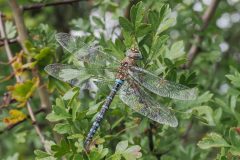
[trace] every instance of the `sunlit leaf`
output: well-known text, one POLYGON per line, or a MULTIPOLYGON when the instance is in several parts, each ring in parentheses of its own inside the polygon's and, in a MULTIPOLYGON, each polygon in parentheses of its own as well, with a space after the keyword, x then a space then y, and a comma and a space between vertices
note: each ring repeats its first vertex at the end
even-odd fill
POLYGON ((17 100, 20 103, 19 106, 24 106, 29 98, 34 94, 34 92, 38 86, 39 84, 39 79, 37 78, 33 78, 32 80, 28 80, 24 82, 18 83, 17 83, 13 86, 8 86, 8 89, 11 93, 13 98, 17 100))
POLYGON ((15 27, 12 21, 6 21, 5 24, 5 28, 6 32, 5 30, 7 37, 7 38, 11 39, 15 37, 17 32, 16 29, 16 25, 15 27))
POLYGON ((185 53, 184 50, 184 46, 183 41, 180 41, 176 42, 172 45, 170 50, 166 56, 168 58, 172 60, 182 57, 185 53))
POLYGON ((119 21, 120 25, 124 28, 123 29, 129 32, 133 32, 134 29, 132 23, 130 21, 123 17, 119 17, 119 21))
POLYGON ((120 152, 120 153, 127 149, 128 145, 128 141, 122 141, 118 143, 116 147, 116 152, 120 152))
POLYGON ((69 133, 71 130, 71 126, 67 123, 59 123, 55 125, 53 129, 55 131, 58 133, 62 134, 69 133))
POLYGON ((21 121, 27 118, 27 116, 22 112, 19 110, 13 109, 9 111, 9 116, 4 118, 3 121, 5 123, 8 125, 11 125, 16 124, 16 123, 21 121))
POLYGON ((203 137, 201 141, 199 141, 197 145, 202 149, 208 149, 214 147, 230 147, 230 146, 222 136, 216 133, 210 133, 208 134, 204 137, 203 137))
POLYGON ((143 2, 140 2, 135 5, 133 6, 132 7, 130 11, 130 14, 131 22, 133 22, 135 28, 137 28, 140 24, 142 20, 144 17, 144 7, 142 3, 143 2))

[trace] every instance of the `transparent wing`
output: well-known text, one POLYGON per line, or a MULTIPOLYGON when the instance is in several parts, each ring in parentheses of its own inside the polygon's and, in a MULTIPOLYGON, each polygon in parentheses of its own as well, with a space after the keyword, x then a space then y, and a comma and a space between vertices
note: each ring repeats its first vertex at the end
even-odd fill
POLYGON ((45 67, 45 71, 50 75, 60 80, 68 83, 74 86, 80 87, 82 84, 82 83, 91 78, 93 78, 95 79, 95 83, 101 85, 102 83, 106 83, 112 81, 110 77, 114 75, 110 75, 105 77, 97 76, 98 75, 102 75, 98 73, 101 72, 105 72, 105 69, 103 68, 99 68, 93 69, 95 68, 76 67, 72 65, 61 64, 55 63, 57 64, 51 64, 45 67))
POLYGON ((143 69, 136 67, 132 67, 129 69, 129 73, 131 77, 143 86, 152 92, 161 96, 166 97, 182 100, 192 100, 196 99, 196 89, 187 87, 183 85, 168 81, 153 74, 143 69))
POLYGON ((67 33, 57 33, 55 37, 56 39, 62 47, 72 54, 80 61, 82 61, 90 64, 99 65, 103 65, 117 63, 118 65, 119 61, 117 60, 112 56, 102 51, 99 46, 94 45, 88 45, 84 43, 80 37, 74 37, 67 33))
POLYGON ((168 109, 162 106, 157 102, 152 99, 142 88, 132 81, 128 82, 126 81, 122 87, 120 91, 120 99, 126 104, 134 110, 139 113, 157 122, 162 124, 166 124, 172 127, 176 127, 178 124, 178 122, 176 118, 172 112, 168 109))

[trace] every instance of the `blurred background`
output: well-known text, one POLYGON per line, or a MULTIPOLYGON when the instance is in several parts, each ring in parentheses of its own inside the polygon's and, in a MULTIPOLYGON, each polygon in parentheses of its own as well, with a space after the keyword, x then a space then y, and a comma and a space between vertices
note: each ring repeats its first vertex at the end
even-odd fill
MULTIPOLYGON (((131 129, 109 140, 109 144, 103 146, 108 148, 108 154, 102 157, 117 158, 115 148, 119 141, 128 140, 130 145, 141 145, 141 159, 163 159, 167 160, 178 159, 238 159, 240 155, 240 131, 239 127, 240 119, 240 89, 240 0, 234 0, 174 0, 170 1, 164 0, 142 0, 145 11, 143 22, 149 23, 147 14, 151 11, 160 11, 162 30, 159 37, 168 37, 164 44, 166 49, 160 52, 182 52, 179 60, 171 59, 173 67, 160 60, 149 63, 149 70, 154 70, 158 75, 163 75, 169 79, 189 86, 198 88, 199 98, 194 102, 181 102, 168 100, 162 100, 165 105, 172 106, 179 121, 179 125, 177 129, 155 124, 151 127, 152 122, 140 116, 139 133, 133 133, 131 129), (181 77, 190 78, 191 82, 183 81, 181 77), (178 48, 173 48, 173 44, 179 44, 178 48), (160 9, 167 5, 167 11, 160 9)), ((74 143, 82 138, 72 138, 74 142, 67 141, 72 155, 61 153, 56 148, 64 150, 62 140, 68 137, 66 132, 53 134, 52 128, 57 122, 49 122, 45 116, 52 111, 51 104, 55 104, 55 99, 69 90, 72 87, 48 77, 43 69, 46 65, 55 62, 68 63, 72 60, 65 55, 54 39, 54 35, 58 32, 68 32, 75 36, 82 36, 87 41, 94 40, 117 57, 122 57, 117 42, 127 38, 122 31, 127 29, 119 22, 119 16, 131 20, 130 8, 140 1, 134 0, 90 0, 86 1, 78 0, 30 0, 24 0, 12 1, 0 0, 1 24, 5 31, 5 37, 1 31, 0 42, 0 160, 35 159, 54 158, 77 159, 85 159, 84 154, 80 157, 74 156, 81 153, 81 147, 74 143), (32 118, 27 107, 29 100, 37 122, 37 126, 41 130, 40 134, 36 132, 36 127, 32 125, 32 118), (37 149, 44 150, 41 138, 41 134, 47 139, 51 154, 45 155, 37 149), (27 85, 18 88, 16 75, 29 80, 27 85), (23 20, 25 31, 21 32, 17 28, 21 27, 18 23, 19 18, 23 20), (12 59, 7 50, 6 43, 8 43, 12 54, 12 59), (53 142, 58 147, 51 148, 53 142), (21 12, 16 12, 18 6, 21 12), (59 152, 60 156, 55 155, 59 152)), ((121 121, 113 120, 120 126, 111 130, 104 129, 100 135, 117 133, 121 130, 130 126, 134 126, 133 121, 138 124, 139 119, 132 118, 132 113, 127 113, 129 109, 115 109, 122 102, 115 100, 112 111, 121 121)), ((92 99, 84 96, 80 105, 93 106, 97 103, 91 103, 92 99)), ((92 154, 98 156, 87 159, 98 159, 103 152, 99 150, 92 154)), ((70 125, 87 125, 76 118, 77 122, 73 121, 70 125)), ((108 92, 104 90, 100 95, 96 95, 98 99, 103 99, 108 92)), ((108 116, 109 128, 113 125, 108 116)), ((93 116, 87 118, 90 125, 93 116)), ((152 34, 151 29, 147 34, 152 34)), ((72 131, 78 133, 78 129, 72 131)), ((80 112, 77 116, 81 117, 80 112)))

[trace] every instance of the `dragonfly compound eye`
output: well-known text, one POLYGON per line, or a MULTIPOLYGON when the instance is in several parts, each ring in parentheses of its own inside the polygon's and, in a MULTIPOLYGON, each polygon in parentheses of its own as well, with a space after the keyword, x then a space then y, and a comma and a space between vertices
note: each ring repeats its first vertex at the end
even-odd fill
POLYGON ((127 50, 126 55, 126 56, 135 60, 141 60, 142 59, 142 55, 139 51, 138 49, 134 48, 133 49, 127 50))

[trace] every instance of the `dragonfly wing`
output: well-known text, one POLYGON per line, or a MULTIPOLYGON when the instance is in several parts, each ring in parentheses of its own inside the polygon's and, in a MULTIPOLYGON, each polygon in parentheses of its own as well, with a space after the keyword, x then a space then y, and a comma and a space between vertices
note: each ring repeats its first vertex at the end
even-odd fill
POLYGON ((81 86, 81 82, 80 78, 83 74, 82 72, 83 70, 79 68, 75 68, 75 67, 71 65, 59 64, 51 64, 47 66, 46 65, 45 70, 47 73, 55 78, 68 83, 74 86, 80 87, 81 86))
MULTIPOLYGON (((141 87, 136 84, 134 84, 134 86, 129 83, 130 82, 125 82, 120 91, 120 99, 126 104, 134 110, 139 113, 157 122, 162 124, 166 124, 172 127, 176 127, 178 124, 178 122, 174 114, 168 109, 164 107, 157 102, 152 99, 141 87)), ((131 82, 131 84, 135 83, 133 82, 131 82)))
POLYGON ((66 33, 57 33, 55 37, 56 37, 56 39, 62 47, 72 54, 80 61, 82 61, 90 64, 99 65, 106 65, 107 63, 111 64, 115 63, 114 62, 118 64, 120 62, 115 59, 115 58, 108 54, 102 51, 99 46, 93 45, 88 45, 84 43, 80 37, 71 36, 70 34, 66 33))
POLYGON ((45 67, 45 70, 47 73, 55 78, 68 83, 74 86, 80 87, 81 85, 82 87, 82 83, 85 82, 91 78, 96 85, 99 86, 111 83, 112 82, 114 82, 111 77, 113 73, 111 71, 107 70, 104 69, 106 68, 90 68, 80 67, 76 67, 72 65, 61 64, 55 63, 57 64, 51 64, 45 67), (99 72, 107 72, 105 75, 105 77, 99 76, 99 72))
POLYGON ((152 73, 145 70, 141 68, 135 67, 131 67, 129 70, 129 72, 130 76, 140 84, 152 92, 161 96, 166 97, 182 100, 192 100, 196 99, 196 89, 194 88, 190 88, 183 85, 168 81, 155 75, 152 73))

